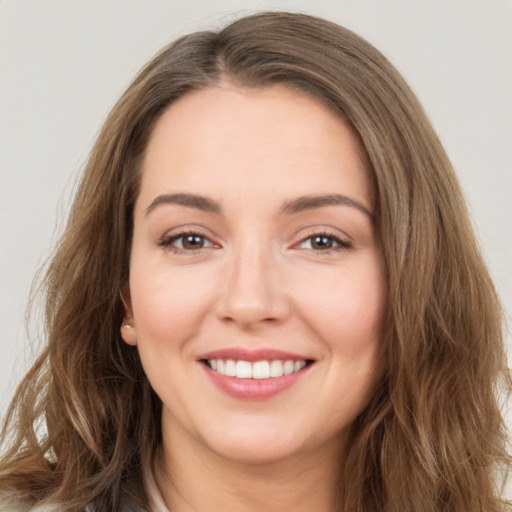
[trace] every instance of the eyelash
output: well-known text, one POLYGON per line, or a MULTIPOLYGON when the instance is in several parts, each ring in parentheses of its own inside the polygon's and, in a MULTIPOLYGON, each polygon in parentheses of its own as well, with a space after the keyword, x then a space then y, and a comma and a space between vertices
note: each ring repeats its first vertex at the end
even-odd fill
MULTIPOLYGON (((206 248, 215 245, 205 235, 197 231, 186 231, 162 239, 158 244, 160 246, 176 254, 195 254, 206 248), (187 249, 174 246, 173 244, 180 239, 184 239, 190 236, 195 236, 210 244, 206 247, 202 247, 195 249, 187 249)), ((353 244, 349 241, 340 239, 339 237, 327 231, 315 232, 300 240, 295 246, 300 246, 309 240, 316 238, 325 238, 337 245, 334 247, 329 247, 325 249, 316 249, 312 248, 308 249, 317 254, 327 254, 344 250, 349 250, 353 248, 353 244)))
POLYGON ((195 236, 200 238, 208 242, 212 245, 214 244, 203 234, 199 232, 195 231, 186 231, 164 238, 159 242, 158 246, 165 248, 174 253, 179 254, 194 254, 199 252, 206 247, 201 247, 197 249, 186 249, 177 247, 173 245, 176 241, 191 236, 195 236))
POLYGON ((315 232, 302 239, 297 245, 301 245, 307 241, 317 238, 325 238, 333 242, 337 246, 327 248, 322 250, 318 249, 311 248, 310 250, 314 251, 314 253, 323 255, 345 250, 349 250, 353 248, 353 244, 349 241, 343 240, 334 234, 327 231, 320 232, 315 232))

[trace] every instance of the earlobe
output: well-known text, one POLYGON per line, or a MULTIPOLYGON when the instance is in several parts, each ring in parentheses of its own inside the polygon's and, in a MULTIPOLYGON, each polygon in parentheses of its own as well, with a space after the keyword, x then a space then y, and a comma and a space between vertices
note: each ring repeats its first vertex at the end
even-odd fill
POLYGON ((131 324, 127 323, 123 320, 120 331, 121 332, 121 336, 126 343, 130 345, 135 346, 137 345, 137 339, 135 327, 131 324))
POLYGON ((133 346, 137 345, 137 338, 131 301, 130 289, 128 284, 124 285, 120 293, 121 299, 123 303, 125 312, 123 320, 120 329, 121 336, 126 343, 133 346))

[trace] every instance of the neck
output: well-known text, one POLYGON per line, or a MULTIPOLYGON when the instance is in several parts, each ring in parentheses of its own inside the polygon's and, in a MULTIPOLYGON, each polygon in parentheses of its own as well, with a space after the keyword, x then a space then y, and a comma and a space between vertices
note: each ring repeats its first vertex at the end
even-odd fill
POLYGON ((203 512, 215 510, 235 510, 239 512, 251 512, 264 510, 268 512, 293 510, 295 512, 317 511, 332 512, 339 509, 339 475, 341 474, 342 456, 341 442, 336 446, 315 447, 315 451, 292 455, 283 460, 253 463, 229 460, 219 455, 197 442, 185 442, 181 436, 164 436, 163 447, 154 467, 155 479, 168 508, 174 512, 203 512))

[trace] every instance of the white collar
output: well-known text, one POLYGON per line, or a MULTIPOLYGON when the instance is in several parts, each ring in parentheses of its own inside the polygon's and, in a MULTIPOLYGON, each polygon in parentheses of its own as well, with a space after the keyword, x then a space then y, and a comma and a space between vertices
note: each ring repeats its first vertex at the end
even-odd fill
POLYGON ((169 512, 169 511, 164 502, 162 496, 154 478, 153 472, 149 470, 145 472, 145 485, 148 495, 150 503, 150 507, 151 512, 169 512))

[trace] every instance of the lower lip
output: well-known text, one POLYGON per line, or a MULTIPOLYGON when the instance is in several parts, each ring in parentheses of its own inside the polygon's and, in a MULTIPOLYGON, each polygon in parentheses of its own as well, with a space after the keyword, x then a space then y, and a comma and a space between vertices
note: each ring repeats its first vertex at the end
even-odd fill
POLYGON ((203 363, 200 363, 207 375, 216 387, 225 393, 237 399, 250 400, 264 400, 273 397, 291 387, 299 381, 306 373, 309 369, 311 365, 308 365, 297 372, 279 377, 273 377, 266 379, 242 379, 223 375, 213 370, 203 363))

